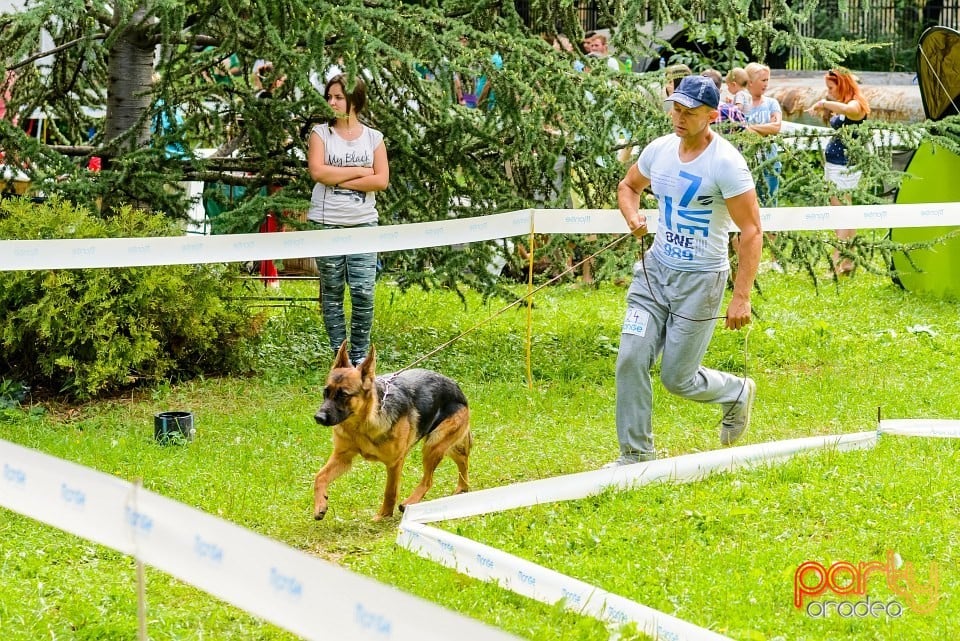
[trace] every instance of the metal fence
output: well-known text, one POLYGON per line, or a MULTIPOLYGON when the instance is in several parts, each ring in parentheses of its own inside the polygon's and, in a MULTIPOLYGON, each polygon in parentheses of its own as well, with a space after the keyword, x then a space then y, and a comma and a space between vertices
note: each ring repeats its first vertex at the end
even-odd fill
MULTIPOLYGON (((917 42, 922 31, 929 26, 941 25, 960 30, 960 0, 821 0, 815 13, 801 28, 801 33, 806 36, 834 40, 842 38, 849 40, 861 40, 871 43, 891 43, 890 47, 884 48, 855 61, 857 68, 864 70, 888 71, 893 70, 913 70, 917 42)), ((598 2, 594 0, 577 0, 575 4, 583 31, 613 26, 601 23, 598 2)), ((793 49, 785 53, 778 62, 788 69, 815 69, 819 66, 815 61, 806 59, 799 50, 793 49)), ((763 16, 769 13, 772 0, 754 0, 754 10, 763 16)), ((529 19, 529 0, 515 0, 516 9, 523 19, 529 19)), ((788 0, 788 4, 798 10, 806 0, 788 0)))
MULTIPOLYGON (((825 39, 862 40, 869 43, 889 43, 889 46, 875 52, 856 56, 857 69, 878 71, 905 70, 914 71, 917 41, 924 30, 930 26, 939 25, 960 29, 960 0, 847 0, 843 3, 836 0, 824 0, 818 7, 817 11, 800 29, 802 35, 825 39)), ((817 63, 803 56, 799 49, 792 49, 787 57, 785 67, 792 69, 817 69, 817 63)))

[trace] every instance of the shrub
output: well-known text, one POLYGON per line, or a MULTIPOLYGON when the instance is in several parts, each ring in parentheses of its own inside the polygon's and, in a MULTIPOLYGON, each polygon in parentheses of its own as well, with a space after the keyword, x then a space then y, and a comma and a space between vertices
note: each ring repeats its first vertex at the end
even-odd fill
MULTIPOLYGON (((172 377, 186 378, 201 374, 242 373, 251 339, 257 337, 261 317, 252 316, 237 297, 242 282, 232 277, 239 267, 221 264, 205 264, 124 268, 78 269, 8 272, 0 281, 0 376, 28 382, 33 388, 44 387, 81 400, 151 381, 172 377)), ((57 200, 37 204, 24 200, 8 200, 0 204, 0 239, 28 239, 176 236, 183 232, 163 216, 126 208, 105 219, 94 217, 82 208, 57 200)))

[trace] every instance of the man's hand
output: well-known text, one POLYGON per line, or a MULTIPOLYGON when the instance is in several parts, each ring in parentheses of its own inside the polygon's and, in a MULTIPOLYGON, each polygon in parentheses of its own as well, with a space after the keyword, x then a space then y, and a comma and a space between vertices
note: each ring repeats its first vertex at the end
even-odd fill
POLYGON ((632 235, 638 239, 642 239, 647 233, 647 223, 646 216, 638 213, 635 213, 626 217, 626 223, 632 235))
POLYGON ((751 322, 751 305, 749 299, 746 300, 734 297, 728 306, 725 322, 726 329, 737 330, 743 328, 751 322))

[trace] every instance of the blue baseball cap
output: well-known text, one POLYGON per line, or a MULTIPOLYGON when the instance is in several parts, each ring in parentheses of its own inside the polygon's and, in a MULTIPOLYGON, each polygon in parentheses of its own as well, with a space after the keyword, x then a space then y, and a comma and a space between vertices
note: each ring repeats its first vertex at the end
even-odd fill
POLYGON ((670 96, 666 98, 666 101, 676 102, 688 108, 694 108, 704 105, 717 110, 719 103, 719 92, 713 80, 703 76, 691 75, 683 78, 670 96))

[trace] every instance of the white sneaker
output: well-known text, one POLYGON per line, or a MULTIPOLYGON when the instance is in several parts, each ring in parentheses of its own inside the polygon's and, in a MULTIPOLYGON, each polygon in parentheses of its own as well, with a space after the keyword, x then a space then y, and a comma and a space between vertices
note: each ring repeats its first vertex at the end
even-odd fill
POLYGON ((655 460, 656 456, 655 453, 649 453, 647 454, 638 454, 634 456, 622 455, 615 460, 602 466, 601 469, 611 469, 623 466, 628 465, 655 460))
POLYGON ((723 416, 720 434, 720 441, 722 445, 727 446, 734 444, 743 434, 749 426, 751 411, 756 392, 756 383, 751 379, 746 377, 740 399, 734 402, 722 404, 723 416))

